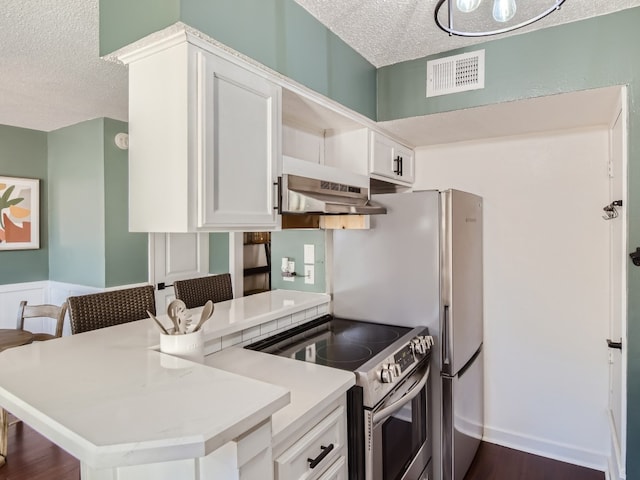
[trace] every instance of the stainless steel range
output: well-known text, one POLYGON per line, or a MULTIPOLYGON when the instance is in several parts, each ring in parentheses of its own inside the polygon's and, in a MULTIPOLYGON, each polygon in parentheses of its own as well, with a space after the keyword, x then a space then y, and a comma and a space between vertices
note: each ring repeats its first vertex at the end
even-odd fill
POLYGON ((246 348, 355 372, 357 385, 348 392, 349 480, 422 480, 431 478, 430 392, 428 384, 432 338, 425 327, 411 328, 326 316, 248 346, 246 348))

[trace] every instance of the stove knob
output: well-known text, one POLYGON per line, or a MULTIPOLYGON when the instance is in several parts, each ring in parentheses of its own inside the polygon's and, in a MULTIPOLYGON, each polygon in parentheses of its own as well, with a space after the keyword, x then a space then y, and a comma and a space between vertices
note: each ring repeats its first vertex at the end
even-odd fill
POLYGON ((398 363, 394 363, 390 365, 391 368, 394 376, 397 377, 401 376, 402 372, 400 365, 398 363))
POLYGON ((380 375, 380 379, 382 383, 392 383, 394 379, 393 380, 393 375, 391 370, 387 367, 386 366, 382 368, 380 375))
POLYGON ((434 343, 434 340, 432 336, 428 335, 426 336, 420 336, 418 337, 425 345, 427 349, 428 350, 429 350, 433 347, 434 343))
POLYGON ((419 338, 415 338, 411 340, 412 349, 415 354, 424 355, 426 352, 426 346, 424 342, 419 338))

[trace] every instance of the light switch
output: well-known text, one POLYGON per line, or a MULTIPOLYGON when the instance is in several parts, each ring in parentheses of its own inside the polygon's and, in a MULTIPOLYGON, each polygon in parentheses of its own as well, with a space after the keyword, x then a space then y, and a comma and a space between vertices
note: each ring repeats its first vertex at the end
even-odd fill
POLYGON ((314 264, 315 262, 315 246, 312 244, 305 244, 304 247, 304 264, 314 264))

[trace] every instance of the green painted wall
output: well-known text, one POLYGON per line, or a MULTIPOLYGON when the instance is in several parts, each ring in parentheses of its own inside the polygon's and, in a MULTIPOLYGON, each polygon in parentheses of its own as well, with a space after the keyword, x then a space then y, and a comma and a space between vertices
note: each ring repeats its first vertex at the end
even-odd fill
POLYGON ((171 25, 180 19, 180 0, 105 0, 100 2, 99 15, 99 29, 100 56, 106 55, 147 35, 171 25))
MULTIPOLYGON (((640 123, 640 30, 640 7, 596 18, 484 43, 469 49, 449 52, 445 55, 485 48, 486 62, 485 90, 425 99, 426 59, 415 60, 380 69, 378 73, 378 96, 379 120, 388 120, 460 109, 507 101, 613 85, 629 85, 629 249, 634 250, 640 244, 640 123)), ((640 269, 629 262, 628 287, 628 396, 627 479, 640 479, 640 412, 636 407, 640 402, 640 269)))
POLYGON ((225 232, 219 233, 211 233, 209 236, 209 273, 225 273, 229 272, 229 234, 225 232))
POLYGON ((326 292, 325 266, 325 230, 285 230, 271 233, 272 283, 272 289, 282 289, 312 292, 326 292), (302 276, 295 278, 293 282, 284 281, 281 274, 281 259, 286 256, 296 262, 296 273, 302 275, 304 271, 304 244, 313 244, 315 248, 315 281, 313 285, 305 284, 302 276))
POLYGON ((376 118, 376 71, 373 66, 292 0, 174 0, 131 2, 124 0, 100 0, 100 54, 109 53, 147 35, 152 31, 161 29, 180 20, 236 50, 293 79, 371 118, 376 118))
POLYGON ((128 228, 128 151, 119 149, 115 144, 114 138, 116 134, 121 132, 128 133, 128 127, 127 123, 105 118, 104 123, 104 181, 105 203, 105 287, 148 282, 148 235, 144 233, 129 233, 128 228))
POLYGON ((103 142, 103 119, 96 119, 57 130, 49 133, 49 179, 51 187, 49 196, 50 206, 50 255, 49 262, 50 280, 104 288, 105 268, 104 256, 105 244, 103 142))
POLYGON ((0 251, 0 285, 44 280, 48 280, 48 202, 47 198, 49 186, 47 179, 47 133, 15 127, 0 125, 0 176, 24 177, 40 179, 40 249, 33 250, 0 251))
POLYGON ((49 280, 98 287, 105 287, 146 282, 148 277, 147 260, 147 234, 128 233, 128 199, 127 195, 128 175, 127 152, 117 149, 113 141, 116 132, 126 131, 126 124, 114 120, 99 118, 50 132, 48 137, 49 153, 48 171, 50 186, 50 235, 49 280))

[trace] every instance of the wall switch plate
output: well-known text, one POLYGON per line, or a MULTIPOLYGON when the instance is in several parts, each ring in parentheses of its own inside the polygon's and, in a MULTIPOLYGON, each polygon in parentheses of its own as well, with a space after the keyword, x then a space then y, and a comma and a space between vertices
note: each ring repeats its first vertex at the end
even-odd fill
POLYGON ((315 280, 314 273, 314 269, 315 271, 314 265, 305 265, 304 268, 304 278, 305 284, 314 284, 315 280))
POLYGON ((315 262, 315 248, 314 244, 305 244, 304 247, 304 264, 314 264, 315 262))

